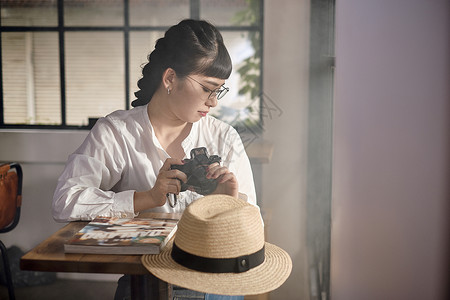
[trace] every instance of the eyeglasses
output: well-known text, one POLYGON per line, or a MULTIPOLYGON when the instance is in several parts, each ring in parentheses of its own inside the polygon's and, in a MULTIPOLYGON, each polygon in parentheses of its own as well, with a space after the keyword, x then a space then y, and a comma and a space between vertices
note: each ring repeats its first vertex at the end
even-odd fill
POLYGON ((208 99, 212 99, 215 97, 219 100, 225 96, 228 93, 229 89, 229 88, 222 85, 221 87, 214 90, 212 90, 207 87, 195 79, 189 76, 187 76, 187 77, 196 82, 204 88, 206 92, 207 91, 210 92, 208 99))

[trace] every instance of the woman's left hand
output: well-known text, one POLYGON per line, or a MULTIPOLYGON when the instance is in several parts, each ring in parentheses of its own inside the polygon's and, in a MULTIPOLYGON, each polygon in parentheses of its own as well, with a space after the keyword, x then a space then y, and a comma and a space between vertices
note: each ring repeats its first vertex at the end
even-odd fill
POLYGON ((218 163, 214 163, 209 166, 207 175, 205 176, 209 179, 216 179, 218 183, 216 190, 211 194, 224 194, 232 196, 238 198, 239 187, 238 182, 234 174, 229 171, 227 167, 219 165, 218 163))

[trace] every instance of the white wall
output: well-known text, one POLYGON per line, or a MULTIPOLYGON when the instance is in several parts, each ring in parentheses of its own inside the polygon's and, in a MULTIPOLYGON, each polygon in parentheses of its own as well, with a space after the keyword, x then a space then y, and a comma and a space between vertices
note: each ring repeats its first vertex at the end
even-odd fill
POLYGON ((1 236, 2 240, 7 247, 15 245, 26 251, 35 246, 63 225, 54 221, 51 215, 51 202, 56 185, 56 181, 62 171, 69 154, 73 152, 81 143, 88 131, 66 131, 32 130, 23 131, 15 130, 0 130, 0 161, 15 161, 21 164, 23 171, 22 205, 20 222, 14 230, 1 236))
POLYGON ((377 0, 337 0, 336 48, 337 66, 336 71, 333 185, 332 218, 331 295, 333 300, 372 299, 444 299, 448 283, 449 224, 449 171, 450 147, 449 140, 450 116, 450 2, 446 0, 377 0))

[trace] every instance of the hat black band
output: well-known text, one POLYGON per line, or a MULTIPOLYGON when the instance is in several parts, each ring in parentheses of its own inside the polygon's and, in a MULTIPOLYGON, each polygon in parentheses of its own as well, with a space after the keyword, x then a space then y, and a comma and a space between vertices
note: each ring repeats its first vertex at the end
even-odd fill
POLYGON ((183 266, 197 271, 213 273, 239 273, 247 271, 263 263, 265 258, 265 248, 264 246, 258 251, 252 254, 233 258, 207 258, 188 253, 178 247, 174 244, 171 253, 171 257, 178 263, 183 266))

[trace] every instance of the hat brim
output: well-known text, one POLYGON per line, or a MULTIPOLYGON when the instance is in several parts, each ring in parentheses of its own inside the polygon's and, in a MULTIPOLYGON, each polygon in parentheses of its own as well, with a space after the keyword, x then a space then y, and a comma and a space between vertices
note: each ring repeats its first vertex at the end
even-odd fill
POLYGON ((253 295, 265 293, 274 290, 282 285, 290 275, 292 268, 292 262, 290 256, 282 249, 270 243, 265 242, 265 260, 261 265, 242 273, 205 273, 189 269, 175 262, 171 256, 173 240, 162 251, 159 255, 144 255, 141 260, 144 266, 154 275, 164 281, 185 288, 206 293, 225 295, 253 295))

